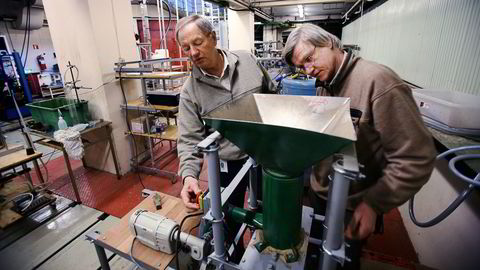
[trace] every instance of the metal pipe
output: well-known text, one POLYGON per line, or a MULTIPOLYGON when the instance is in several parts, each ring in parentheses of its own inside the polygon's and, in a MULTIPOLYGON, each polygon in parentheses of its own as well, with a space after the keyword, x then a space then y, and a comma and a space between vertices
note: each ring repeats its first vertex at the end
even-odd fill
POLYGON ((258 165, 254 159, 250 158, 252 165, 249 172, 249 199, 248 204, 250 209, 255 211, 258 207, 257 197, 258 189, 257 190, 258 184, 258 178, 257 180, 258 172, 258 165))
POLYGON ((343 169, 337 162, 333 166, 335 172, 333 181, 331 181, 329 191, 327 203, 327 209, 324 223, 323 240, 324 240, 323 245, 324 252, 322 256, 322 264, 318 266, 323 270, 336 269, 337 261, 331 253, 333 251, 340 249, 344 242, 344 220, 349 188, 350 183, 350 179, 346 178, 342 173, 343 169))
POLYGON ((342 16, 342 19, 347 18, 348 14, 361 2, 363 2, 363 0, 358 0, 358 1, 354 3, 350 9, 342 16))
POLYGON ((80 103, 80 101, 77 90, 75 79, 73 73, 73 67, 70 62, 69 60, 68 62, 68 67, 70 71, 72 79, 73 88, 75 92, 76 96, 78 102, 80 103))
POLYGON ((211 196, 210 200, 211 206, 211 214, 214 218, 212 228, 213 226, 214 252, 215 256, 220 259, 225 259, 226 253, 225 241, 223 223, 223 214, 221 206, 220 172, 219 167, 219 154, 218 156, 219 145, 215 142, 206 149, 204 151, 208 166, 208 181, 209 191, 211 196))
POLYGON ((162 47, 163 44, 163 49, 168 50, 167 48, 166 41, 166 35, 167 35, 164 23, 163 2, 163 0, 157 0, 157 10, 159 18, 158 22, 159 24, 159 29, 160 27, 160 16, 161 18, 161 29, 162 43, 158 45, 161 47, 162 47))
MULTIPOLYGON (((179 20, 178 7, 178 0, 175 0, 176 17, 176 22, 177 24, 179 20)), ((182 58, 182 50, 180 46, 181 45, 178 45, 179 53, 180 58, 182 58)))
POLYGON ((188 7, 188 5, 187 0, 184 0, 186 16, 189 16, 188 7))
POLYGON ((95 248, 102 270, 110 270, 109 262, 108 261, 105 250, 104 248, 96 244, 94 244, 95 248))

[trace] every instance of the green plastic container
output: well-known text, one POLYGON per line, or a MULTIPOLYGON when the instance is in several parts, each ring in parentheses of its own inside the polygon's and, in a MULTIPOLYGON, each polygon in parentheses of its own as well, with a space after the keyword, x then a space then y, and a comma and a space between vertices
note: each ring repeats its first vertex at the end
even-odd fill
POLYGON ((50 130, 58 130, 58 122, 59 116, 58 109, 62 114, 62 118, 66 121, 68 126, 72 126, 81 123, 86 123, 90 120, 90 116, 88 110, 88 101, 81 100, 80 103, 74 100, 63 98, 56 98, 54 99, 27 104, 27 106, 30 110, 32 117, 35 121, 40 122, 50 130))

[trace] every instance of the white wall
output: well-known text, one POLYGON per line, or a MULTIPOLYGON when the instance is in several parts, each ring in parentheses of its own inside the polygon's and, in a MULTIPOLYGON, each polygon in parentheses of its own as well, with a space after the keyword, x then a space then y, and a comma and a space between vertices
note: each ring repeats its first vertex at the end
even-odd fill
POLYGON ((228 28, 229 46, 229 50, 245 50, 249 51, 253 53, 254 49, 254 14, 249 11, 234 11, 228 8, 228 28))
MULTIPOLYGON (((473 191, 469 198, 465 201, 448 217, 437 225, 427 228, 421 228, 415 225, 410 219, 408 212, 408 203, 400 207, 399 210, 408 233, 417 253, 421 263, 432 268, 442 270, 455 270, 460 269, 465 270, 474 269, 478 269, 480 264, 480 258, 478 255, 480 251, 480 202, 479 189, 473 191)), ((444 160, 443 160, 434 171, 430 180, 415 197, 415 214, 418 221, 424 222, 436 216, 444 210, 458 195, 459 191, 463 190, 468 185, 463 182, 452 175, 448 169, 444 160)))
MULTIPOLYGON (((57 54, 60 70, 65 72, 68 61, 77 66, 80 71, 81 85, 94 88, 96 90, 79 90, 81 98, 89 101, 89 110, 96 119, 104 119, 112 122, 113 136, 122 173, 126 173, 130 168, 129 159, 132 155, 128 140, 124 133, 127 129, 124 114, 119 107, 123 102, 121 88, 118 82, 111 82, 115 79, 114 64, 121 58, 127 61, 138 60, 137 51, 132 26, 132 15, 130 2, 121 0, 114 1, 106 0, 72 0, 68 1, 54 0, 43 0, 44 7, 51 29, 52 40, 57 54)), ((93 167, 111 172, 115 172, 106 144, 97 144, 89 149, 86 157, 88 164, 93 167)), ((138 98, 141 94, 141 87, 138 80, 129 80, 122 83, 128 99, 138 98)))
MULTIPOLYGON (((30 40, 28 56, 27 62, 25 68, 28 71, 36 72, 40 72, 40 69, 36 59, 38 55, 45 53, 44 57, 47 67, 50 71, 53 67, 53 64, 56 64, 57 62, 53 55, 54 51, 49 29, 48 27, 43 27, 36 30, 31 30, 30 35, 30 40), (33 44, 38 45, 38 49, 34 49, 33 44)), ((24 38, 25 31, 21 30, 13 29, 11 22, 7 22, 8 31, 10 34, 13 44, 14 49, 18 52, 21 53, 22 46, 24 38)), ((5 35, 10 50, 13 50, 5 27, 5 23, 1 22, 0 25, 0 35, 5 35)), ((26 53, 26 40, 25 42, 24 56, 26 53)), ((22 57, 22 62, 24 59, 22 57)))
POLYGON ((476 95, 480 95, 480 39, 480 1, 470 0, 419 0, 415 1, 403 0, 390 0, 343 28, 342 41, 347 44, 356 44, 361 47, 360 55, 364 58, 384 64, 392 68, 404 79, 423 87, 448 89, 476 95))

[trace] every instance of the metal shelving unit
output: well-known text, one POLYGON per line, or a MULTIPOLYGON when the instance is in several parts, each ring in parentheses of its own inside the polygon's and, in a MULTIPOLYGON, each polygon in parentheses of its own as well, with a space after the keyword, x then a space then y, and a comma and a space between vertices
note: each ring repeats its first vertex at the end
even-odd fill
MULTIPOLYGON (((121 104, 121 109, 128 113, 128 110, 136 111, 146 116, 146 124, 147 132, 144 133, 128 131, 124 133, 131 136, 137 136, 146 138, 148 142, 148 149, 140 153, 134 153, 131 161, 134 168, 147 173, 168 177, 172 183, 176 183, 177 177, 176 172, 167 171, 157 167, 155 163, 161 159, 164 165, 169 163, 176 152, 176 142, 177 136, 176 115, 178 111, 178 106, 153 105, 149 103, 147 96, 149 93, 147 83, 150 80, 161 80, 163 88, 162 92, 165 94, 179 94, 179 90, 168 89, 166 81, 171 81, 189 76, 189 72, 177 71, 171 71, 171 64, 170 71, 160 70, 156 70, 153 65, 158 64, 188 61, 188 58, 166 58, 164 59, 154 59, 115 63, 114 71, 117 72, 117 78, 126 79, 137 79, 141 80, 142 90, 142 97, 131 101, 127 101, 127 104, 121 104), (151 133, 151 127, 149 119, 150 115, 166 117, 167 127, 163 133, 151 133), (159 143, 168 141, 170 147, 168 151, 157 157, 154 154, 154 147, 159 143), (138 158, 146 152, 150 158, 150 166, 139 165, 138 158), (171 117, 175 121, 173 126, 170 122, 171 117), (128 65, 138 65, 138 67, 125 67, 128 65)), ((131 139, 132 149, 136 149, 134 138, 131 139)))

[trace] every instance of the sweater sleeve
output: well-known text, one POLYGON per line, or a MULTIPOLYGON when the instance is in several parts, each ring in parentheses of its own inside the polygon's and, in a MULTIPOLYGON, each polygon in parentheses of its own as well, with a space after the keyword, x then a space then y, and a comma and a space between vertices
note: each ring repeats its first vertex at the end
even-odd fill
POLYGON ((197 107, 190 99, 187 92, 184 88, 180 97, 179 108, 178 134, 177 149, 180 162, 179 165, 179 174, 183 179, 188 176, 192 176, 198 179, 203 161, 202 156, 196 153, 195 146, 203 139, 203 135, 205 132, 205 128, 198 112, 197 107))
POLYGON ((396 84, 388 89, 378 96, 373 98, 372 109, 373 123, 380 137, 386 160, 386 164, 381 177, 365 194, 364 201, 378 213, 386 212, 402 204, 411 198, 429 179, 433 169, 436 153, 431 136, 424 124, 409 88, 403 84, 396 84))

